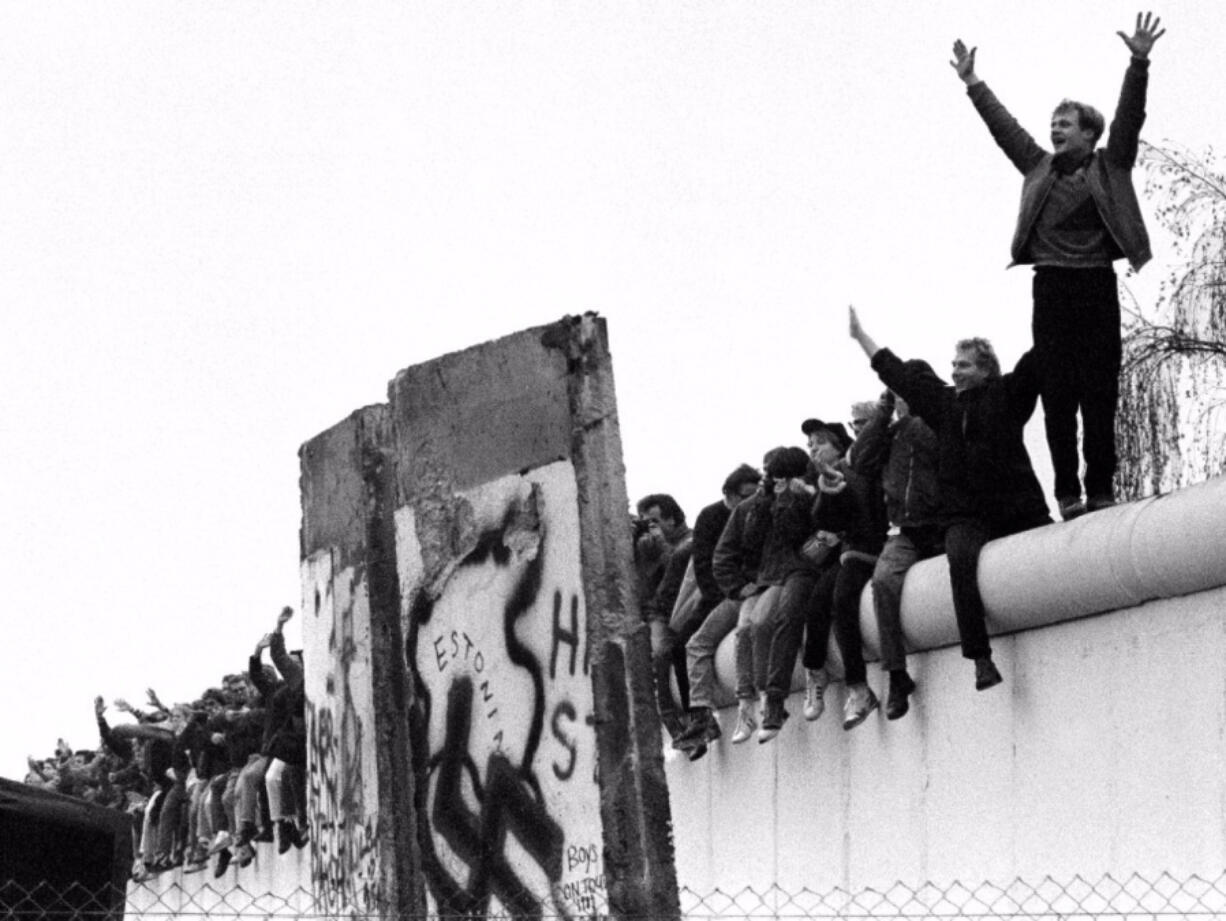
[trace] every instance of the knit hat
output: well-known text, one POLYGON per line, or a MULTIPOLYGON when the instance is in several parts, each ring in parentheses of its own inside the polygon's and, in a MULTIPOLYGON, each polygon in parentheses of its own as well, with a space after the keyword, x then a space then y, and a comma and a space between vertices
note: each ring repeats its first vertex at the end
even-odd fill
POLYGON ((765 464, 766 474, 773 479, 787 479, 804 476, 808 470, 810 459, 806 451, 798 447, 784 447, 771 451, 765 464))

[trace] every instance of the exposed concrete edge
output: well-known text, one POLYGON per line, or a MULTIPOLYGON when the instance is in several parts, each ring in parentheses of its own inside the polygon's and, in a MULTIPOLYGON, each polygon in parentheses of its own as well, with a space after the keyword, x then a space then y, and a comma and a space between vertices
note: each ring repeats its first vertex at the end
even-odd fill
POLYGON ((592 647, 592 672, 604 842, 604 859, 611 913, 616 917, 674 919, 680 916, 668 791, 661 750, 647 630, 641 618, 633 574, 631 541, 626 519, 628 504, 606 323, 592 313, 579 317, 567 317, 543 331, 540 342, 566 356, 567 384, 572 421, 571 454, 578 484, 583 587, 592 647))
POLYGON ((299 451, 303 521, 300 536, 301 559, 327 549, 336 556, 338 568, 352 567, 365 577, 370 616, 373 717, 377 741, 376 781, 378 793, 379 835, 383 842, 382 853, 391 857, 380 868, 385 915, 400 917, 423 916, 426 906, 420 871, 420 857, 413 831, 416 821, 405 716, 409 709, 412 691, 405 680, 394 525, 394 459, 391 452, 391 425, 388 405, 378 404, 359 409, 341 422, 302 445, 299 451), (354 481, 344 482, 345 474, 356 474, 354 481), (325 470, 337 480, 321 478, 325 470), (335 454, 345 452, 343 463, 335 454))

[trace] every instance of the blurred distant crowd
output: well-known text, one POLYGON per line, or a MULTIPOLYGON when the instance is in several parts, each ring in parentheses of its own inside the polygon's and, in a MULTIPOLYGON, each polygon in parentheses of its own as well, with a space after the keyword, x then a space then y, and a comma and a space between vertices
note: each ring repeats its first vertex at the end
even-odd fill
POLYGON ((294 613, 287 607, 279 615, 274 630, 260 638, 244 672, 226 675, 220 686, 209 688, 196 701, 165 706, 152 688, 148 692, 148 709, 140 709, 119 698, 112 704, 132 720, 111 725, 103 697, 96 697, 94 707, 100 739, 97 749, 74 749, 61 738, 52 757, 28 759, 27 783, 128 813, 133 821, 134 879, 142 880, 179 866, 186 872, 202 871, 212 859, 214 877, 221 877, 232 862, 243 867, 254 861, 258 843, 275 843, 278 853, 305 846, 308 839, 305 787, 306 746, 304 685, 301 652, 287 652, 283 629, 294 613))

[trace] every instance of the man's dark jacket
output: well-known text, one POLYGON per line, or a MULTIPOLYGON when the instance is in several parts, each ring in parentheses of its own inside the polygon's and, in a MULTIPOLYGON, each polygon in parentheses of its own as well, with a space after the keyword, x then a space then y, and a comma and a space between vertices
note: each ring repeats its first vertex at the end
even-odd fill
POLYGON ((1012 372, 960 393, 930 371, 905 364, 885 347, 874 354, 871 365, 885 385, 905 399, 913 413, 925 421, 938 437, 939 521, 943 528, 957 520, 976 519, 992 522, 1039 521, 1048 517, 1046 502, 1025 446, 1023 432, 1038 399, 1039 383, 1032 350, 1023 355, 1012 372))
MULTIPOLYGON (((1144 122, 1149 60, 1134 57, 1127 68, 1116 112, 1111 124, 1107 146, 1094 151, 1085 173, 1087 186, 1108 232, 1135 271, 1151 259, 1150 245, 1131 175, 1137 156, 1140 130, 1144 122)), ((968 95, 997 143, 1024 177, 1018 219, 1011 248, 1014 264, 1030 262, 1027 252, 1029 238, 1056 176, 1053 170, 1054 154, 1041 148, 998 100, 984 82, 968 87, 968 95)))

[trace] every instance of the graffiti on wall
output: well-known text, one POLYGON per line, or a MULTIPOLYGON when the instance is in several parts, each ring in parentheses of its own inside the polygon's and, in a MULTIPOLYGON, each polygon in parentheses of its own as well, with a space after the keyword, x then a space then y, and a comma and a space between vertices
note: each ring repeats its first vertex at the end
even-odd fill
MULTIPOLYGON (((406 652, 417 704, 410 718, 423 870, 434 911, 472 916, 505 912, 519 919, 599 914, 604 903, 598 853, 590 849, 600 827, 588 641, 581 590, 577 494, 572 465, 561 462, 518 476, 511 476, 466 493, 476 526, 474 541, 439 585, 412 584, 410 575, 406 652)), ((398 513, 398 535, 416 526, 411 509, 398 513)), ((398 539, 400 547, 417 543, 398 539)))
POLYGON ((376 790, 374 739, 367 727, 373 711, 371 699, 369 613, 365 584, 352 567, 333 573, 331 554, 322 551, 304 564, 304 598, 314 622, 304 633, 308 643, 304 653, 307 665, 308 813, 310 826, 312 887, 320 904, 333 914, 365 917, 378 909, 381 899, 376 790))

